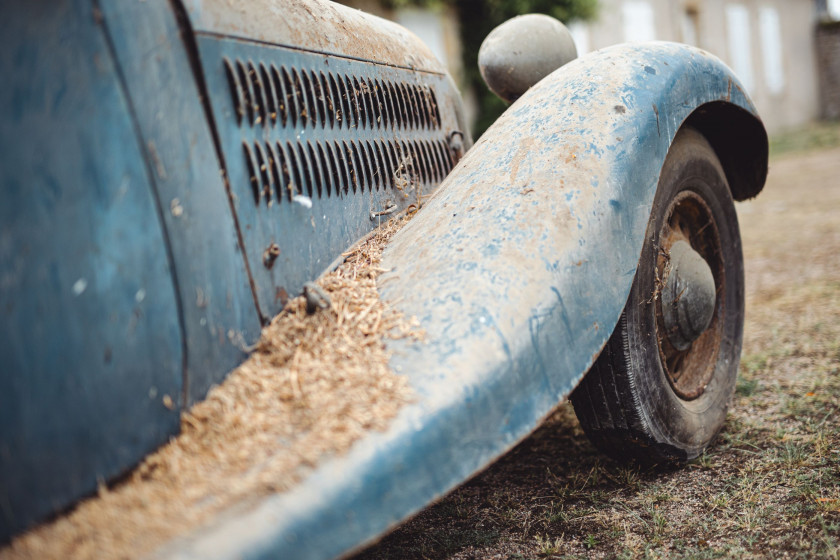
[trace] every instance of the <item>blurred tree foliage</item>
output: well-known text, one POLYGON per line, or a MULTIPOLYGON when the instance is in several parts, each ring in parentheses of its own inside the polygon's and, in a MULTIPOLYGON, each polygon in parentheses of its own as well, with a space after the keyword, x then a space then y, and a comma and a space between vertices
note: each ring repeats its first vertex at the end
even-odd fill
POLYGON ((432 8, 448 5, 453 7, 459 16, 463 55, 464 72, 468 85, 475 92, 479 113, 472 135, 476 140, 498 117, 506 109, 506 104, 489 91, 482 79, 478 68, 477 59, 479 49, 482 42, 492 29, 512 17, 528 13, 543 13, 554 17, 566 23, 576 20, 586 20, 595 17, 597 8, 597 0, 384 0, 387 6, 393 8, 409 7, 410 6, 432 8))

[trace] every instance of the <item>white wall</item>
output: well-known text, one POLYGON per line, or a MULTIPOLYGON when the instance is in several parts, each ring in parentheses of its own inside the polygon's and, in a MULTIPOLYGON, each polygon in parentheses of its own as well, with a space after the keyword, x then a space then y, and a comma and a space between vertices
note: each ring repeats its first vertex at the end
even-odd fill
POLYGON ((773 95, 783 94, 786 86, 783 63, 783 55, 782 51, 783 41, 778 11, 774 6, 760 6, 759 11, 759 27, 761 42, 761 53, 766 86, 769 93, 773 95))
MULTIPOLYGON (((573 27, 573 36, 585 37, 589 51, 619 42, 656 39, 689 43, 708 51, 720 58, 735 71, 754 101, 768 129, 772 132, 802 125, 819 117, 818 79, 813 39, 816 11, 814 0, 600 0, 599 20, 573 27)), ((840 0, 829 0, 829 9, 840 12, 840 0)))
POLYGON ((728 58, 735 73, 740 79, 748 93, 755 94, 754 63, 752 52, 752 32, 750 22, 750 13, 744 4, 732 2, 725 6, 725 23, 727 31, 728 53, 728 58))
POLYGON ((830 17, 834 20, 840 20, 840 0, 828 0, 827 4, 828 10, 830 17))
POLYGON ((437 59, 448 67, 452 64, 448 59, 447 47, 444 27, 445 21, 439 14, 428 10, 422 10, 415 8, 398 9, 395 14, 395 21, 415 33, 430 49, 437 59))
POLYGON ((656 28, 655 15, 651 3, 647 0, 624 0, 622 3, 623 37, 625 42, 639 42, 656 40, 656 28))

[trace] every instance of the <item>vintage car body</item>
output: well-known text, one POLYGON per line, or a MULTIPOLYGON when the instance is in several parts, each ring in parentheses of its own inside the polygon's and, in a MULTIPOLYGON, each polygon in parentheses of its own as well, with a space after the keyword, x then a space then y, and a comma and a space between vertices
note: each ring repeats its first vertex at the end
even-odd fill
POLYGON ((220 518, 158 551, 162 556, 332 558, 368 541, 463 481, 525 437, 580 381, 612 333, 630 292, 663 162, 676 132, 687 124, 703 133, 718 153, 735 200, 757 195, 766 175, 767 140, 753 105, 727 67, 701 50, 664 43, 617 47, 593 53, 560 68, 529 91, 472 148, 458 92, 440 65, 417 39, 397 26, 330 3, 262 0, 233 6, 223 0, 149 1, 141 2, 9 2, 0 9, 0 68, 6 84, 0 90, 0 315, 0 541, 8 539, 125 472, 177 431, 179 415, 243 360, 265 322, 383 216, 400 212, 415 201, 397 195, 395 171, 409 155, 424 193, 438 191, 386 251, 381 297, 419 319, 428 336, 424 344, 391 341, 392 367, 408 378, 419 399, 403 409, 388 431, 369 435, 344 456, 327 460, 297 487, 220 518))

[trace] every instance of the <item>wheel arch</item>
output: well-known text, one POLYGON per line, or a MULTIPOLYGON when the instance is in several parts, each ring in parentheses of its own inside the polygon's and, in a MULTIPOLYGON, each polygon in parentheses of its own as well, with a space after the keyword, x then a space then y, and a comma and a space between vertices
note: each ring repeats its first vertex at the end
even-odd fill
POLYGON ((754 114, 735 104, 725 101, 710 101, 695 109, 684 122, 683 126, 690 126, 703 134, 712 146, 723 167, 734 199, 740 201, 755 197, 763 188, 767 175, 769 146, 767 134, 761 120, 754 114))
POLYGON ((416 316, 430 335, 422 350, 400 352, 411 359, 394 359, 403 370, 474 371, 478 380, 487 369, 502 371, 521 358, 521 367, 545 378, 545 386, 558 397, 566 397, 594 362, 617 323, 635 275, 663 163, 680 128, 694 127, 708 140, 720 160, 735 201, 753 197, 762 190, 767 172, 768 137, 752 101, 732 71, 716 57, 696 48, 675 43, 655 42, 618 45, 587 54, 555 71, 526 92, 485 133, 450 174, 420 214, 395 237, 385 255, 389 268, 401 269, 400 280, 383 286, 384 298, 397 300, 405 313, 416 316), (486 347, 499 345, 494 336, 502 340, 494 359, 487 359, 486 347), (500 329, 492 335, 485 332, 489 317, 500 329), (560 361, 558 371, 546 372, 551 361, 560 361))
MULTIPOLYGON (((331 556, 376 535, 474 474, 524 438, 578 384, 603 349, 624 308, 637 267, 662 165, 679 128, 688 124, 703 130, 717 150, 734 149, 730 169, 738 198, 758 193, 766 170, 766 137, 753 105, 731 71, 714 56, 686 45, 654 43, 615 46, 588 54, 552 73, 517 100, 468 152, 424 206, 393 238, 384 253, 377 283, 382 299, 418 322, 426 335, 421 342, 411 337, 387 340, 392 368, 406 377, 417 398, 400 412, 385 432, 366 437, 346 456, 324 465, 292 492, 272 502, 272 514, 246 521, 288 554, 331 556), (759 143, 753 153, 725 138, 725 131, 740 123, 753 130, 740 138, 759 143), (328 527, 344 531, 328 541, 318 538, 328 527), (737 162, 752 153, 760 158, 749 167, 737 162), (347 522, 346 511, 353 511, 357 522, 347 522)), ((228 532, 231 541, 239 524, 228 532)))

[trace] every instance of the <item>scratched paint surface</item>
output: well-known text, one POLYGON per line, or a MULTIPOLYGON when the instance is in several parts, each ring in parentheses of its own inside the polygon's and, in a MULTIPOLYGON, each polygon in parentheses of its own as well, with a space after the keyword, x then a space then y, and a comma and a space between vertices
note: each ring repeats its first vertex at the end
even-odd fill
POLYGON ((199 91, 192 81, 187 53, 179 47, 177 23, 168 3, 159 0, 136 3, 102 2, 101 7, 128 90, 153 173, 150 177, 163 210, 161 216, 172 252, 184 339, 185 363, 183 395, 187 406, 203 398, 211 386, 220 381, 245 358, 244 345, 259 338, 260 324, 237 239, 234 223, 207 121, 199 100, 199 91))
POLYGON ((428 336, 422 345, 391 343, 393 367, 410 378, 419 400, 404 409, 386 434, 371 434, 346 456, 325 462, 297 489, 270 498, 179 543, 165 553, 169 556, 330 558, 369 540, 470 476, 526 436, 574 386, 594 360, 615 325, 632 282, 662 161, 677 129, 698 106, 720 100, 756 112, 727 68, 718 60, 695 49, 664 43, 616 47, 588 55, 553 73, 514 104, 467 154, 425 207, 395 239, 386 252, 383 266, 393 271, 380 277, 380 293, 400 309, 418 317, 428 336))
POLYGON ((45 10, 40 3, 5 2, 0 31, 7 47, 0 51, 0 115, 0 303, 0 542, 96 489, 98 481, 115 477, 167 439, 178 429, 183 357, 176 294, 163 231, 154 200, 152 185, 127 108, 128 99, 118 80, 116 63, 90 3, 64 3, 45 10))

